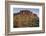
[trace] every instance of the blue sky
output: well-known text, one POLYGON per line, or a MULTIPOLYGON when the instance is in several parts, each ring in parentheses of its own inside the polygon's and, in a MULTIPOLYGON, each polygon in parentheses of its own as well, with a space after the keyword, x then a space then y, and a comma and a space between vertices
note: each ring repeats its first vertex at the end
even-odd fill
POLYGON ((28 10, 33 11, 37 13, 39 13, 39 9, 37 8, 38 9, 34 8, 13 8, 13 13, 17 13, 21 10, 28 10))
POLYGON ((19 10, 29 10, 38 15, 39 15, 39 8, 13 8, 13 13, 17 13, 21 11, 19 10))

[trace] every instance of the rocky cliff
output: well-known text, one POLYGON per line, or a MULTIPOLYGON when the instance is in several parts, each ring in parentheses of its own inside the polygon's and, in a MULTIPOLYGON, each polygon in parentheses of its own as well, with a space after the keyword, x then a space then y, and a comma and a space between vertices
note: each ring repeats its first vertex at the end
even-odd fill
POLYGON ((22 10, 18 13, 14 13, 13 19, 14 23, 13 22, 14 26, 15 27, 38 27, 39 25, 39 17, 35 14, 32 12, 28 10, 22 10))

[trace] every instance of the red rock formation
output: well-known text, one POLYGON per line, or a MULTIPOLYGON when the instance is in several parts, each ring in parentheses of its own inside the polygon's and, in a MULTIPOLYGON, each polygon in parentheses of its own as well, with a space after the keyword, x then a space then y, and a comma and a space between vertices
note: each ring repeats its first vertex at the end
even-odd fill
POLYGON ((38 16, 37 15, 28 10, 21 10, 19 13, 15 14, 14 15, 14 26, 21 27, 23 27, 23 25, 26 26, 28 26, 28 23, 32 22, 30 23, 34 24, 35 23, 35 19, 37 18, 34 18, 38 16))

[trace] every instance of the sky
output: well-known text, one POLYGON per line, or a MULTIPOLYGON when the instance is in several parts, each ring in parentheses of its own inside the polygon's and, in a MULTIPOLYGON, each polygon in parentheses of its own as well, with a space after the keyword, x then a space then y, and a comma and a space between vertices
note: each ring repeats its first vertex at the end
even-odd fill
POLYGON ((21 11, 19 10, 29 10, 38 15, 39 15, 39 8, 13 8, 13 13, 17 13, 21 11))

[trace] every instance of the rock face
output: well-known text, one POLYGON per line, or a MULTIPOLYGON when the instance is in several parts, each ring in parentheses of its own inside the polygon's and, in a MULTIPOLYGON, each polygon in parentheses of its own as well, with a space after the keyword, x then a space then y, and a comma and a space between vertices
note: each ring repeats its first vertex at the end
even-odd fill
POLYGON ((14 13, 13 20, 14 24, 13 22, 14 26, 15 27, 38 27, 39 25, 39 17, 35 14, 28 10, 22 10, 18 13, 14 13))

